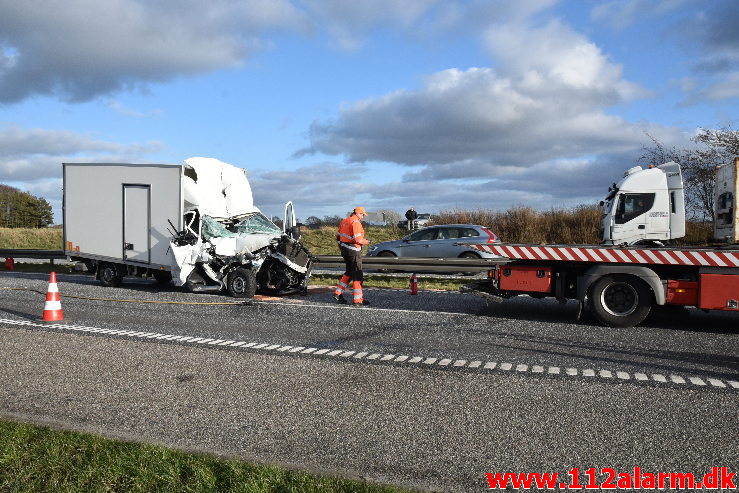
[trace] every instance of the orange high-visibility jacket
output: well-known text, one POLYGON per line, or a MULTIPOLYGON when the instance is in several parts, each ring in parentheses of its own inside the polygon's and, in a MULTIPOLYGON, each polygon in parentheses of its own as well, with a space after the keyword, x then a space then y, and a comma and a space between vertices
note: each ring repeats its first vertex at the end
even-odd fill
POLYGON ((360 220, 355 214, 353 214, 341 221, 337 236, 337 240, 340 246, 355 251, 361 251, 361 246, 370 243, 364 237, 364 230, 360 220))

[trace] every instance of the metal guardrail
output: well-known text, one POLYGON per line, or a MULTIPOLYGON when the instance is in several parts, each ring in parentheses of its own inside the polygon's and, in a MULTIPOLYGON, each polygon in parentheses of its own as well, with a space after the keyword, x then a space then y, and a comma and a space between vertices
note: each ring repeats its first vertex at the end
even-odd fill
MULTIPOLYGON (((404 272, 443 272, 447 273, 462 272, 484 272, 492 269, 497 265, 507 264, 511 261, 506 258, 492 258, 488 259, 431 257, 427 258, 405 257, 363 257, 362 261, 364 268, 378 270, 390 270, 404 272)), ((67 259, 63 250, 13 249, 0 249, 0 257, 6 258, 10 257, 18 259, 26 258, 41 259, 67 259)), ((318 267, 343 269, 345 265, 342 256, 316 256, 314 265, 318 267)))
POLYGON ((67 257, 63 250, 50 250, 28 249, 0 249, 0 257, 9 258, 16 258, 23 259, 21 258, 44 259, 66 259, 67 257))
MULTIPOLYGON (((388 270, 407 272, 445 272, 449 273, 460 272, 485 272, 499 265, 507 264, 511 261, 506 258, 475 259, 471 258, 451 258, 433 257, 427 258, 405 257, 362 257, 363 267, 367 269, 388 270)), ((345 264, 342 256, 316 256, 314 266, 324 268, 344 268, 345 264)))

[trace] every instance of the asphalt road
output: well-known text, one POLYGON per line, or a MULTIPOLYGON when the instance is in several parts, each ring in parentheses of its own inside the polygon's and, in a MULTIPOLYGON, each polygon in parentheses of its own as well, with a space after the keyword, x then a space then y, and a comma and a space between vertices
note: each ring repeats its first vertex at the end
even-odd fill
POLYGON ((327 289, 313 288, 306 297, 259 299, 243 305, 226 296, 185 293, 172 287, 162 290, 149 281, 127 282, 124 289, 102 289, 88 276, 58 276, 65 321, 55 325, 39 323, 48 278, 41 274, 1 273, 0 278, 0 414, 8 417, 287 466, 424 489, 473 492, 486 488, 485 472, 560 472, 587 467, 706 473, 714 464, 739 470, 739 320, 735 314, 673 313, 651 317, 643 327, 628 329, 603 328, 586 316, 576 323, 577 306, 523 298, 490 307, 472 295, 422 291, 417 297, 400 290, 367 290, 373 305, 366 309, 334 305, 327 289), (124 303, 75 297, 132 300, 124 303), (153 304, 148 300, 198 304, 153 304))

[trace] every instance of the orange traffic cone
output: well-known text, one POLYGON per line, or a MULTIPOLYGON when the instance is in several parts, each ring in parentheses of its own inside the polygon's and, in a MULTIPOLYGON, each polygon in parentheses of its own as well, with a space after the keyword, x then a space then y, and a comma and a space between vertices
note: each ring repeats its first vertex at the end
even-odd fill
POLYGON ((63 320, 63 315, 61 305, 60 297, 57 284, 55 272, 51 272, 45 305, 43 315, 43 321, 59 321, 63 320))

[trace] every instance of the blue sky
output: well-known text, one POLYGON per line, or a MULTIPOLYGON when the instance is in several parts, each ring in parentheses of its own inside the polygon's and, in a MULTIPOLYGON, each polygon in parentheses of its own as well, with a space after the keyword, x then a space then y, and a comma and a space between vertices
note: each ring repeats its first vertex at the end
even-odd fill
POLYGON ((65 0, 0 0, 0 181, 48 199, 61 221, 61 162, 130 162, 179 163, 191 156, 213 157, 247 169, 257 206, 270 215, 280 215, 284 201, 294 200, 299 218, 343 214, 356 205, 402 212, 410 206, 425 212, 462 208, 504 209, 517 204, 543 209, 598 202, 608 185, 637 161, 652 135, 668 146, 687 147, 696 129, 734 125, 739 107, 739 2, 732 0, 403 0, 156 0, 65 0))

